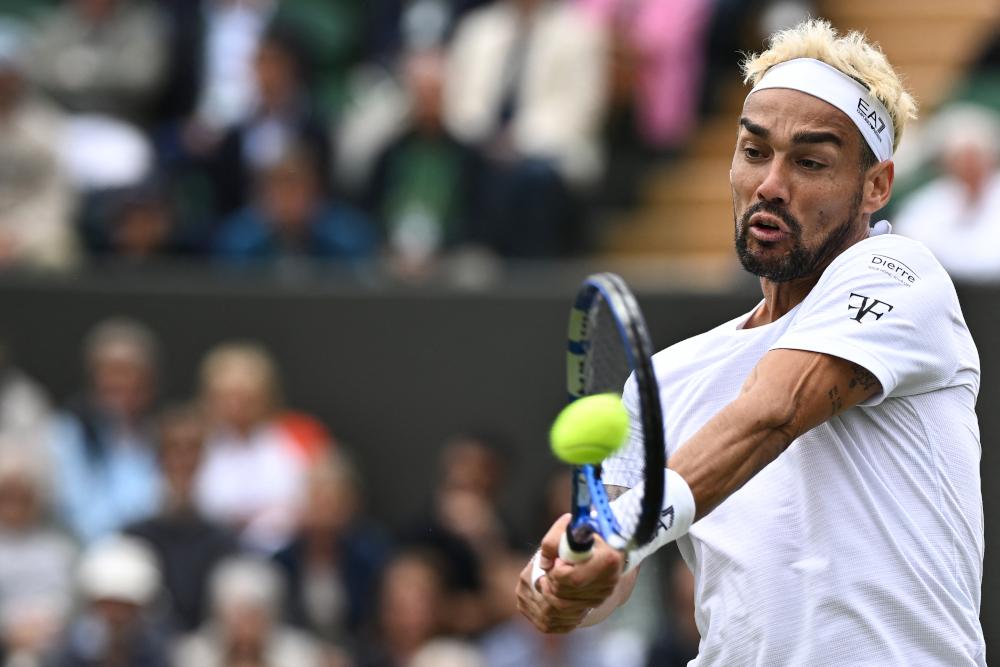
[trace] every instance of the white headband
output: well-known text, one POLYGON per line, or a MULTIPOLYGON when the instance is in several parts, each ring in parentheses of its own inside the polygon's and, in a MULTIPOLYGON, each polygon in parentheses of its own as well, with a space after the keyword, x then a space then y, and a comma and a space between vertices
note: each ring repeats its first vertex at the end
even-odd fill
POLYGON ((844 112, 855 124, 879 161, 891 159, 893 152, 894 128, 886 108, 859 82, 824 62, 810 58, 799 58, 780 63, 771 67, 747 96, 763 89, 784 88, 801 91, 825 101, 844 112))

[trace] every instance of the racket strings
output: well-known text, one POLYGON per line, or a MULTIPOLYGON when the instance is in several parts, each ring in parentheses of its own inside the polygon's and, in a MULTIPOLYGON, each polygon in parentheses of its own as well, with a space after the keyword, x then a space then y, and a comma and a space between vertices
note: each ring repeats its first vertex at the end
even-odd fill
MULTIPOLYGON (((609 305, 602 295, 597 295, 589 313, 587 324, 589 344, 586 351, 584 370, 584 394, 589 395, 603 393, 613 393, 620 396, 632 370, 626 350, 626 342, 609 305)), ((635 532, 642 512, 642 489, 641 485, 620 502, 616 503, 613 508, 624 538, 631 539, 635 532)), ((640 428, 638 424, 630 424, 630 429, 640 428)))

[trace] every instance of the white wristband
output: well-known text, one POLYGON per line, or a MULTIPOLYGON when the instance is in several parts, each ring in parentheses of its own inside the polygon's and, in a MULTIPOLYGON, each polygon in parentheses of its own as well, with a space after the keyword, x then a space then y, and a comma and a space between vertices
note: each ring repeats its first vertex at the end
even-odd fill
MULTIPOLYGON (((647 544, 628 552, 625 573, 635 569, 642 560, 668 543, 672 542, 687 533, 694 519, 696 510, 693 495, 686 481, 677 473, 670 469, 666 469, 664 480, 665 486, 661 517, 653 537, 647 544)), ((639 516, 638 507, 629 507, 640 503, 644 482, 622 494, 610 504, 617 517, 628 516, 639 516)))

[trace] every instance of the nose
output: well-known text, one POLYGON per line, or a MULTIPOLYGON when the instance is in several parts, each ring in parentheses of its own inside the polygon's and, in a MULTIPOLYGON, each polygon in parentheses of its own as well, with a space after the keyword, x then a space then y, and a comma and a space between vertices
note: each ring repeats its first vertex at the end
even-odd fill
POLYGON ((789 203, 789 181, 782 159, 772 159, 768 165, 767 171, 762 182, 757 186, 756 195, 758 200, 784 205, 789 203))

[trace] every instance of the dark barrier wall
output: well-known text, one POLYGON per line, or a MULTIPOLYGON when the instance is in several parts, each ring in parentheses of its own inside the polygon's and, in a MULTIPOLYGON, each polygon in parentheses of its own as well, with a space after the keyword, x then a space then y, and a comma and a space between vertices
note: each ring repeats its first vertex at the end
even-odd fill
MULTIPOLYGON (((164 342, 163 394, 169 399, 184 399, 195 391, 198 361, 210 346, 233 337, 259 339, 271 349, 281 365, 288 404, 320 415, 355 455, 367 480, 370 511, 398 526, 428 499, 438 448, 451 433, 474 429, 503 433, 511 444, 511 482, 507 501, 512 516, 535 538, 532 508, 540 501, 545 476, 554 468, 545 443, 548 423, 563 402, 565 328, 572 287, 505 288, 484 293, 285 287, 276 284, 142 278, 124 276, 49 282, 5 279, 0 285, 0 338, 8 341, 16 361, 63 399, 81 383, 80 338, 100 318, 128 314, 154 327, 164 342)), ((980 347, 984 377, 979 406, 982 431, 987 560, 983 615, 988 640, 1000 636, 1000 603, 989 593, 1000 575, 1000 560, 992 550, 1000 523, 1000 484, 993 483, 1000 461, 995 445, 1000 435, 1000 357, 994 342, 1000 338, 1000 289, 960 289, 965 315, 980 347)), ((760 297, 751 289, 728 295, 648 293, 639 296, 658 347, 713 326, 751 308, 760 297)))

